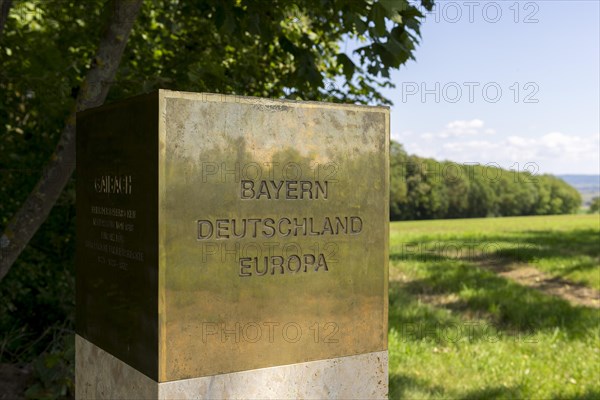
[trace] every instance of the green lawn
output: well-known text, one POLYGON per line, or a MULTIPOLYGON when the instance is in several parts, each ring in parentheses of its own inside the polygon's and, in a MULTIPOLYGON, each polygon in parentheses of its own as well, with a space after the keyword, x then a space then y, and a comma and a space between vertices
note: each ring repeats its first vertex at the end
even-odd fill
POLYGON ((541 399, 600 398, 600 313, 598 309, 574 304, 562 298, 503 277, 498 273, 526 268, 539 270, 548 277, 577 283, 583 287, 600 288, 600 220, 598 215, 571 215, 563 216, 402 222, 390 224, 390 314, 389 318, 390 398, 462 398, 530 398, 541 399))

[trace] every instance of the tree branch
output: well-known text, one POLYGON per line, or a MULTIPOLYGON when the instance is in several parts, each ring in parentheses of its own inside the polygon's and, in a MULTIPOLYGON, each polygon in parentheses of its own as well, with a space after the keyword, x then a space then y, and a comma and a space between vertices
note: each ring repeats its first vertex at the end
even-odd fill
POLYGON ((103 104, 115 75, 134 22, 139 12, 143 0, 114 0, 106 4, 112 8, 108 25, 101 39, 96 55, 80 89, 75 105, 67 119, 56 149, 44 170, 44 174, 30 195, 9 223, 0 239, 0 281, 4 278, 19 255, 47 217, 72 174, 75 168, 76 130, 76 112, 103 104))
POLYGON ((9 12, 12 5, 12 0, 0 0, 0 39, 7 21, 9 12))

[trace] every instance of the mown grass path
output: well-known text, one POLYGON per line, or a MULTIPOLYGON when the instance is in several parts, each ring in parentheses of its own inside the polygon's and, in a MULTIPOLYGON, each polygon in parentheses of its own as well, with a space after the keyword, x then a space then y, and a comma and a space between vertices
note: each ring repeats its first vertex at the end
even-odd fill
POLYGON ((390 224, 390 331, 389 340, 390 362, 390 398, 532 398, 539 399, 600 398, 600 311, 595 304, 600 286, 600 217, 596 215, 571 215, 565 216, 403 222, 390 224))

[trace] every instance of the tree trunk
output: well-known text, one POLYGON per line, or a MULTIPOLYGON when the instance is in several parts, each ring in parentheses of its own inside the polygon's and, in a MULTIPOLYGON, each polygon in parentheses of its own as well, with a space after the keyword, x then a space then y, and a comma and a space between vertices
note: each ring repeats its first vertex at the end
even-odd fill
POLYGON ((8 224, 4 233, 0 238, 0 281, 4 278, 17 258, 48 215, 75 169, 76 129, 76 112, 103 104, 115 75, 134 22, 138 14, 143 0, 113 0, 106 5, 113 9, 105 31, 102 36, 96 55, 80 89, 75 105, 67 119, 56 149, 44 170, 44 174, 22 206, 8 224))
POLYGON ((12 0, 0 0, 0 39, 7 21, 9 12, 12 5, 12 0))

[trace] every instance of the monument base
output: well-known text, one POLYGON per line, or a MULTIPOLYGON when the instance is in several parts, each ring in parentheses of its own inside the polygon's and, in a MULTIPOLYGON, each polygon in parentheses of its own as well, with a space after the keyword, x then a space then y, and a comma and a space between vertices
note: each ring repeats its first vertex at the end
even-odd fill
POLYGON ((76 335, 76 399, 129 399, 133 398, 154 399, 233 399, 255 398, 268 399, 335 399, 339 398, 386 399, 388 394, 388 352, 384 351, 252 370, 190 379, 158 383, 80 336, 76 335))

